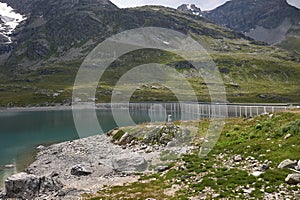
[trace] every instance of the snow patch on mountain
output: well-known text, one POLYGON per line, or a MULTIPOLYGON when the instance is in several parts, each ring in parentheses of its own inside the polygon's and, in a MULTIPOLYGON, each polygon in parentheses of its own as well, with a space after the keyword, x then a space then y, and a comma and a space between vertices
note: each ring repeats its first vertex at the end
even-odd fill
POLYGON ((0 1, 0 35, 1 35, 6 38, 8 43, 11 43, 11 37, 10 37, 13 32, 20 23, 26 19, 24 16, 14 11, 14 9, 6 4, 7 3, 1 3, 0 1))

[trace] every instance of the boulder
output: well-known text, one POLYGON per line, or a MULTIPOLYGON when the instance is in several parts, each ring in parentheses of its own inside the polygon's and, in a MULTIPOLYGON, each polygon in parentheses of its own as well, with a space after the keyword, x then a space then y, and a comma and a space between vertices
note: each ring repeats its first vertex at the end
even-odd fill
POLYGON ((40 182, 39 178, 33 175, 31 175, 23 172, 14 175, 5 180, 5 184, 6 196, 8 198, 30 199, 32 199, 38 195, 40 182))
POLYGON ((21 172, 10 177, 5 180, 5 192, 6 190, 5 198, 26 199, 35 199, 41 193, 45 194, 59 191, 63 186, 62 185, 57 179, 54 179, 43 176, 44 177, 39 177, 34 175, 21 172))
POLYGON ((79 165, 74 165, 71 169, 71 175, 78 176, 87 176, 93 173, 93 171, 92 171, 90 166, 86 164, 77 164, 79 165))
POLYGON ((290 168, 295 168, 297 164, 297 161, 293 161, 289 159, 285 159, 287 160, 282 161, 278 166, 279 169, 290 168))
POLYGON ((146 170, 148 165, 146 160, 142 157, 138 156, 132 157, 127 157, 127 154, 126 157, 114 159, 112 161, 112 165, 114 170, 118 172, 131 172, 144 171, 146 170))
POLYGON ((286 177, 285 181, 289 184, 295 185, 300 183, 300 174, 290 174, 286 177))

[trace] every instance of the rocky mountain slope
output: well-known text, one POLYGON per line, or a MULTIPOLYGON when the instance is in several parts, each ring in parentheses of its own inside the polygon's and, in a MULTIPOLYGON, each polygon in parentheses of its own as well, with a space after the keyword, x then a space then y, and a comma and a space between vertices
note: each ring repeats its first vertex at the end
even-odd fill
POLYGON ((214 22, 218 24, 232 29, 238 31, 242 32, 251 37, 257 40, 266 42, 270 44, 275 44, 280 42, 286 39, 287 36, 300 37, 299 26, 300 28, 300 10, 290 5, 284 0, 262 0, 258 1, 254 0, 232 0, 217 8, 211 11, 204 14, 207 18, 214 22))

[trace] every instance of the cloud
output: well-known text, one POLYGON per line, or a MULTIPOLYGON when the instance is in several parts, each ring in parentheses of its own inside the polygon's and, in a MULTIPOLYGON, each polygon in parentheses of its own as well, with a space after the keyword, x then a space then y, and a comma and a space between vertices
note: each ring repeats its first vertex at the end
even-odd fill
POLYGON ((298 0, 287 0, 287 2, 291 5, 296 7, 300 9, 300 1, 298 0))
MULTIPOLYGON (((203 10, 210 10, 215 8, 223 4, 229 0, 209 0, 211 1, 205 0, 187 0, 183 2, 182 0, 132 0, 128 1, 120 0, 110 0, 119 7, 121 8, 132 7, 147 5, 160 5, 176 8, 182 4, 184 3, 193 4, 197 5, 199 7, 203 10)), ((299 1, 297 0, 296 0, 294 1, 299 1)))

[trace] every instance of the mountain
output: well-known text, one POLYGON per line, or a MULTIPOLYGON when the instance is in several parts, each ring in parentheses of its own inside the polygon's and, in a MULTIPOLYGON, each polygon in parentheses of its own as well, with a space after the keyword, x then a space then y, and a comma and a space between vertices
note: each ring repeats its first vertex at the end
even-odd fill
POLYGON ((201 15, 202 12, 200 8, 199 8, 194 4, 183 4, 177 8, 179 10, 191 13, 197 15, 201 15))
MULTIPOLYGON (((11 33, 12 43, 8 53, 0 54, 0 106, 42 106, 64 104, 68 105, 71 101, 73 84, 79 67, 90 51, 107 38, 123 31, 141 27, 161 27, 179 31, 190 36, 201 43, 207 50, 219 68, 228 93, 228 100, 232 102, 290 102, 299 100, 300 69, 299 64, 300 58, 299 54, 287 51, 256 42, 243 34, 215 24, 208 20, 198 15, 160 6, 148 6, 124 9, 120 9, 107 0, 66 0, 62 1, 50 0, 24 0, 21 5, 18 0, 0 0, 13 7, 17 13, 21 13, 26 19, 11 33)), ((206 83, 200 78, 196 76, 189 63, 177 56, 169 53, 151 49, 147 49, 140 52, 133 52, 120 58, 113 63, 101 81, 103 84, 98 88, 96 97, 101 102, 109 102, 114 86, 123 74, 132 67, 147 63, 160 63, 174 67, 183 73, 197 92, 199 101, 209 101, 206 83)), ((158 87, 154 90, 146 86, 135 92, 133 96, 133 101, 176 101, 176 97, 169 90, 158 87)), ((196 10, 193 6, 186 7, 196 10)))
POLYGON ((290 5, 284 0, 232 0, 227 2, 223 5, 213 10, 203 14, 205 17, 217 24, 230 28, 230 29, 242 32, 258 41, 263 41, 269 44, 276 44, 281 42, 290 37, 295 37, 300 38, 300 10, 290 5))
POLYGON ((31 67, 36 63, 40 64, 39 61, 51 58, 58 59, 69 53, 73 54, 77 53, 80 58, 86 56, 80 53, 86 48, 92 48, 94 44, 101 42, 107 37, 121 31, 144 26, 156 26, 181 30, 187 33, 188 31, 193 29, 195 33, 199 34, 208 35, 216 38, 221 37, 243 37, 242 35, 210 24, 204 18, 191 17, 187 18, 183 15, 174 15, 173 9, 163 8, 153 9, 149 8, 131 9, 120 9, 106 0, 72 0, 56 1, 40 0, 26 1, 22 8, 16 5, 16 1, 6 0, 17 7, 19 12, 24 13, 28 18, 15 34, 16 44, 6 65, 15 66, 20 64, 20 60, 24 67, 31 67))

